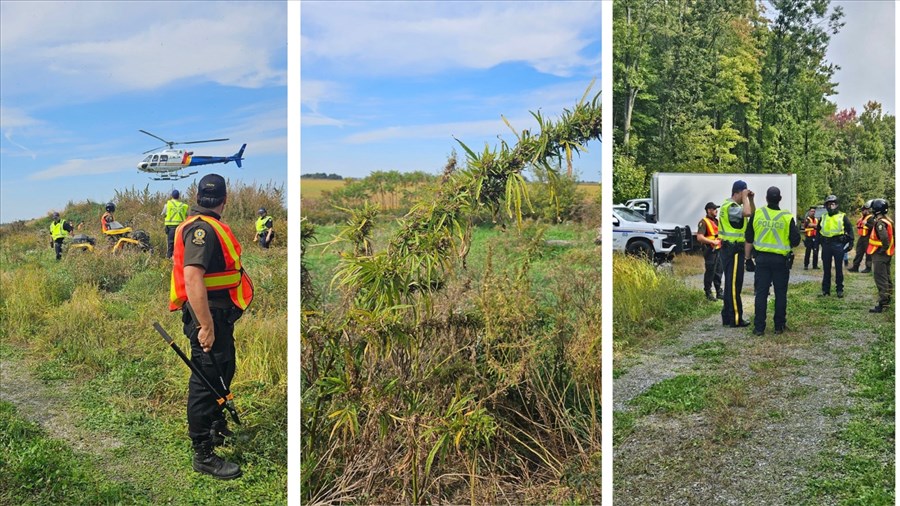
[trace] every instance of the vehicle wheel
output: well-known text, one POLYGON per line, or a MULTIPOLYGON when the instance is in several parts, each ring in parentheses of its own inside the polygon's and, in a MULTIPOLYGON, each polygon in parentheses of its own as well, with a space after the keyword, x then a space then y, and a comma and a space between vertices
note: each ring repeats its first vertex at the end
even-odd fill
POLYGON ((649 242, 642 240, 636 240, 626 245, 626 252, 639 257, 647 259, 653 259, 654 250, 652 246, 649 242))

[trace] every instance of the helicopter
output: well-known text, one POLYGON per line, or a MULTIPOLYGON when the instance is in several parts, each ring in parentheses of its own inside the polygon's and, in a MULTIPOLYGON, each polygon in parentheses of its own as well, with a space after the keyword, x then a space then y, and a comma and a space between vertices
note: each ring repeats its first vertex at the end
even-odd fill
POLYGON ((186 168, 209 164, 235 162, 238 168, 242 167, 243 154, 246 147, 246 143, 242 145, 239 151, 231 156, 195 156, 193 152, 182 149, 175 149, 174 145, 180 145, 227 141, 228 138, 178 142, 167 140, 144 130, 138 130, 143 133, 164 142, 167 146, 152 149, 143 153, 147 156, 137 164, 138 170, 156 175, 152 179, 157 181, 176 180, 187 178, 199 172, 195 171, 188 173, 179 173, 179 171, 186 168))

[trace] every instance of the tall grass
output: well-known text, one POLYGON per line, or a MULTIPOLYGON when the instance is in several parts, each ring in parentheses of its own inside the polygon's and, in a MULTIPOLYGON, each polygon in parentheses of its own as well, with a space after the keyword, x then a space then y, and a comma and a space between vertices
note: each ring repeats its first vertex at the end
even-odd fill
POLYGON ((673 274, 659 271, 652 263, 642 259, 625 255, 615 254, 613 264, 614 296, 613 303, 614 348, 617 354, 659 336, 663 330, 674 323, 691 319, 699 314, 708 313, 713 306, 706 304, 703 293, 698 290, 689 288, 673 274))
MULTIPOLYGON (((0 306, 0 336, 4 342, 43 362, 54 362, 73 373, 78 386, 103 385, 78 399, 93 399, 106 408, 129 414, 107 416, 108 430, 127 429, 114 424, 118 416, 134 417, 135 411, 177 427, 184 425, 184 401, 190 372, 150 326, 158 320, 188 354, 189 345, 182 333, 181 314, 167 311, 171 261, 164 258, 164 234, 152 236, 160 247, 153 253, 129 253, 114 255, 100 243, 93 253, 70 252, 57 262, 46 233, 49 217, 0 227, 0 278, 4 292, 0 306)), ((224 218, 244 244, 243 264, 256 285, 254 302, 235 327, 238 364, 233 387, 238 409, 246 415, 242 430, 251 435, 252 447, 240 450, 243 461, 256 463, 260 481, 249 483, 245 497, 237 486, 235 500, 246 503, 256 500, 283 502, 286 487, 287 251, 282 246, 264 250, 249 242, 258 207, 265 206, 276 219, 276 230, 287 225, 276 217, 286 215, 277 188, 231 185, 224 218), (262 488, 265 493, 252 499, 262 488)), ((117 218, 130 217, 162 229, 161 209, 168 195, 132 189, 116 192, 117 218)), ((67 219, 100 216, 102 203, 74 203, 60 213, 67 219)), ((170 437, 187 442, 185 430, 170 437)))

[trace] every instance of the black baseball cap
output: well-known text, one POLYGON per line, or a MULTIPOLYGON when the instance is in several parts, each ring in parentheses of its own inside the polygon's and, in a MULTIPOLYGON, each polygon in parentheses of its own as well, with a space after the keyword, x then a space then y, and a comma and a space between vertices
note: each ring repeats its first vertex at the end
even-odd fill
POLYGON ((741 180, 737 180, 733 183, 732 190, 732 194, 741 192, 742 191, 748 188, 747 184, 745 181, 741 180))
POLYGON ((773 186, 768 188, 766 195, 766 200, 769 201, 776 201, 774 202, 780 201, 782 197, 780 189, 777 187, 773 186))
POLYGON ((720 207, 713 202, 708 202, 705 206, 705 210, 714 209, 716 209, 720 207))
POLYGON ((217 174, 206 174, 200 181, 198 185, 198 198, 205 197, 220 198, 226 196, 226 183, 224 178, 217 174))

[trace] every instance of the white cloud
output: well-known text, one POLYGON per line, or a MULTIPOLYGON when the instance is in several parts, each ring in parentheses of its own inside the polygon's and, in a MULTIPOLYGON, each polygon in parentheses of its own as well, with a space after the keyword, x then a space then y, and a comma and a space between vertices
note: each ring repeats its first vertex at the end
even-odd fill
MULTIPOLYGON (((499 116, 497 119, 472 121, 398 126, 393 126, 376 129, 347 136, 343 140, 348 143, 355 144, 378 142, 399 139, 446 139, 451 142, 453 136, 465 142, 464 137, 485 136, 495 138, 499 134, 512 133, 499 116)), ((521 128, 529 128, 536 124, 533 118, 523 116, 515 119, 507 118, 517 131, 521 131, 521 128)))
POLYGON ((27 2, 1 2, 0 10, 0 34, 4 95, 56 91, 65 97, 99 95, 124 91, 154 89, 182 80, 195 80, 249 88, 286 84, 282 59, 286 52, 286 25, 284 4, 279 2, 225 3, 201 2, 124 2, 120 3, 66 2, 59 3, 27 2))
POLYGON ((104 157, 92 159, 71 159, 47 169, 29 175, 27 179, 34 180, 46 180, 55 179, 63 177, 103 174, 132 170, 137 171, 135 167, 138 160, 135 156, 117 156, 115 157, 104 157))
POLYGON ((600 42, 600 2, 577 2, 496 2, 492 3, 374 2, 321 2, 304 3, 301 15, 301 28, 304 32, 303 59, 327 62, 353 72, 374 75, 418 75, 463 68, 484 69, 508 62, 524 62, 542 72, 566 77, 585 67, 599 67, 599 54, 586 56, 581 53, 588 45, 600 42))

